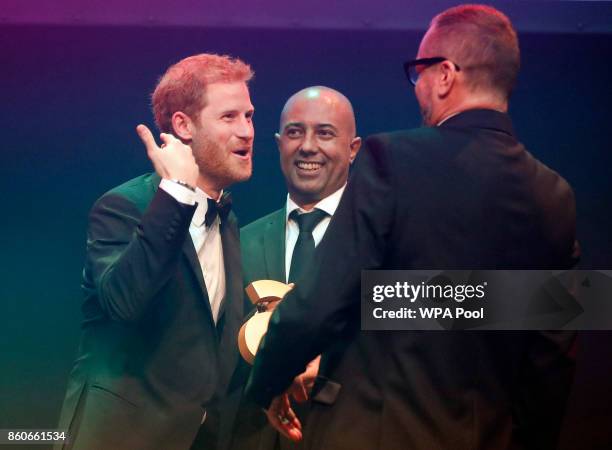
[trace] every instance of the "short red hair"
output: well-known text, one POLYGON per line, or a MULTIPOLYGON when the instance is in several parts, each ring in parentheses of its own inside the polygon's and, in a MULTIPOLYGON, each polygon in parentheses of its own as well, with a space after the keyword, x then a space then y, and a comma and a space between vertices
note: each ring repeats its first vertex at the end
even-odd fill
POLYGON ((204 53, 185 58, 168 68, 159 81, 152 95, 152 107, 155 121, 160 131, 172 134, 172 115, 178 111, 184 112, 195 121, 201 109, 205 107, 205 92, 207 84, 222 82, 247 82, 254 76, 250 66, 239 59, 225 55, 209 54, 204 53))

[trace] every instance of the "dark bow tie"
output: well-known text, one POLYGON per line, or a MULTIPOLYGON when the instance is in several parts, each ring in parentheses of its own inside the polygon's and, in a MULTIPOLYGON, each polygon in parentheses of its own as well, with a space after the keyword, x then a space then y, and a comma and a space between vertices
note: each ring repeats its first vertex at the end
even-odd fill
POLYGON ((209 198, 207 199, 208 207, 205 217, 205 221, 204 222, 206 227, 210 227, 218 215, 222 223, 226 220, 228 216, 231 209, 231 202, 232 204, 231 194, 228 192, 224 192, 219 201, 217 202, 209 198))

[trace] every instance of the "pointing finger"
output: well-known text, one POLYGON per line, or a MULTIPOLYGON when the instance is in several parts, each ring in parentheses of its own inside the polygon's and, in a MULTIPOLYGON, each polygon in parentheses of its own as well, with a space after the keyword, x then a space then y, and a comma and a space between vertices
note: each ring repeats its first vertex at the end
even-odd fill
POLYGON ((136 128, 137 133, 142 141, 146 148, 148 153, 153 152, 157 147, 155 140, 150 130, 143 124, 139 124, 136 128))

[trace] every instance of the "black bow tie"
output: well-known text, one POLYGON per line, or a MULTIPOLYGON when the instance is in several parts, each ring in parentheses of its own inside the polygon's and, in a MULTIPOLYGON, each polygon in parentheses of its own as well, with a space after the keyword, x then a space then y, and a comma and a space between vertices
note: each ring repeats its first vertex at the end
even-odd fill
POLYGON ((219 201, 215 202, 214 200, 209 198, 207 199, 208 207, 205 217, 205 221, 204 222, 206 227, 210 227, 218 215, 222 223, 226 220, 228 216, 231 209, 231 202, 232 204, 231 194, 228 192, 224 192, 219 201))

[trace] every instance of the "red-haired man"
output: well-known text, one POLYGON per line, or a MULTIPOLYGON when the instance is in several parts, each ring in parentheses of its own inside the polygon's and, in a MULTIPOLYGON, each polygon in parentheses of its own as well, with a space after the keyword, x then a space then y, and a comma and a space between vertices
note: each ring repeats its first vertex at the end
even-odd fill
POLYGON ((159 81, 152 98, 155 120, 161 132, 159 147, 147 126, 139 125, 137 129, 156 172, 135 178, 107 192, 94 205, 90 214, 87 238, 87 254, 83 275, 83 330, 78 356, 71 374, 59 426, 68 430, 69 439, 63 448, 82 449, 189 449, 206 415, 207 405, 224 384, 237 359, 236 336, 242 317, 242 295, 238 230, 224 189, 233 183, 247 180, 252 172, 253 111, 247 83, 252 76, 251 68, 240 60, 212 54, 201 54, 186 58, 169 68, 159 81))

